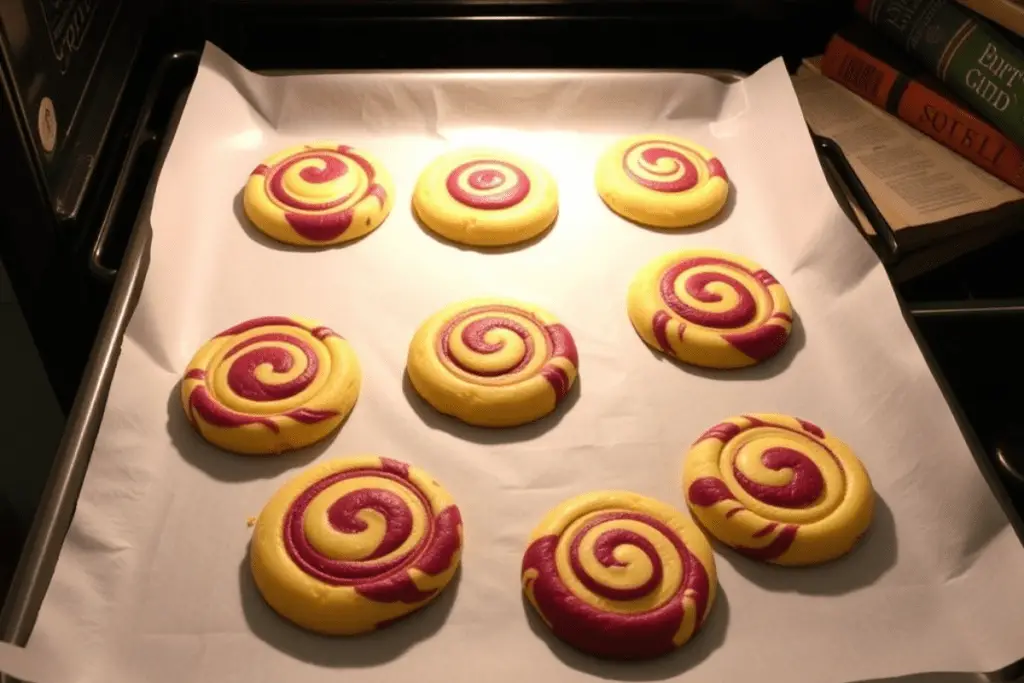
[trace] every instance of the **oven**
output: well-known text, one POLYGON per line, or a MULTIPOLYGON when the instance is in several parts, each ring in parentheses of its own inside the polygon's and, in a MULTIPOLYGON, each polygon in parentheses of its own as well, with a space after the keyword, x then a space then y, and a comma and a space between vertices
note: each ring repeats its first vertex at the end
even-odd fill
MULTIPOLYGON (((781 54, 792 69, 806 56, 818 53, 851 12, 845 4, 822 0, 189 0, 146 3, 127 0, 13 0, 0 5, 0 41, 4 105, 0 113, 0 141, 12 172, 1 186, 0 251, 55 394, 67 414, 67 427, 0 620, 0 638, 16 643, 27 640, 73 510, 99 424, 123 334, 145 276, 150 237, 137 219, 146 206, 175 109, 189 88, 204 40, 212 42, 252 70, 463 68, 635 68, 751 71, 781 54)), ((1024 287, 1014 268, 1024 250, 1024 237, 1017 236, 899 286, 905 311, 985 476, 1020 535, 1024 529, 1024 430, 1019 425, 1019 329, 1024 328, 1024 287)))

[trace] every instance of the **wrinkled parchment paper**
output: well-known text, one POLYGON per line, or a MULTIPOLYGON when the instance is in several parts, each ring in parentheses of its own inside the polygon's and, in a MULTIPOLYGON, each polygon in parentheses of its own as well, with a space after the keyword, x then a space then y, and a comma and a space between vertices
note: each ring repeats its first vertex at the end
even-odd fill
POLYGON ((738 85, 672 73, 338 74, 262 77, 247 72, 208 46, 159 180, 152 212, 152 257, 142 298, 129 328, 84 490, 27 652, 63 664, 75 681, 227 683, 231 681, 530 681, 635 680, 841 682, 919 673, 994 670, 1024 656, 1024 553, 980 475, 901 315, 882 267, 841 212, 824 181, 783 64, 777 60, 738 85), (683 507, 679 473, 688 444, 707 427, 730 415, 759 411, 789 413, 814 421, 848 441, 866 463, 879 494, 876 520, 861 547, 838 563, 801 571, 764 566, 716 548, 721 594, 701 634, 677 654, 647 664, 610 664, 575 652, 555 641, 521 601, 518 572, 526 538, 543 513, 567 497, 598 488, 627 488, 683 507), (329 639, 304 632, 280 620, 259 598, 247 568, 248 520, 286 479, 314 460, 369 451, 416 463, 434 474, 456 497, 465 518, 465 553, 460 576, 429 609, 385 631, 357 639, 329 639), (238 457, 208 446, 193 433, 178 404, 177 381, 195 349, 213 334, 250 316, 291 314, 317 318, 349 338, 359 356, 365 379, 358 406, 336 439, 276 459, 238 457), (481 294, 530 300, 556 313, 574 334, 581 352, 581 380, 557 415, 520 429, 492 431, 464 427, 431 411, 402 382, 407 344, 421 320, 447 303, 481 294), (627 284, 639 266, 666 250, 704 246, 739 252, 761 263, 788 288, 799 318, 782 356, 754 369, 722 373, 685 368, 652 353, 635 335, 624 312, 627 284), (388 221, 364 241, 311 252, 280 246, 253 232, 240 211, 240 190, 254 165, 283 147, 325 137, 373 151, 396 177, 397 203, 388 221), (513 148, 545 164, 559 182, 561 212, 553 231, 525 249, 486 254, 439 242, 416 225, 408 208, 416 175, 433 157, 456 146, 478 142, 513 148), (616 136, 645 131, 682 135, 708 146, 724 161, 734 187, 723 216, 700 229, 667 234, 637 227, 608 212, 593 189, 594 162, 616 136))

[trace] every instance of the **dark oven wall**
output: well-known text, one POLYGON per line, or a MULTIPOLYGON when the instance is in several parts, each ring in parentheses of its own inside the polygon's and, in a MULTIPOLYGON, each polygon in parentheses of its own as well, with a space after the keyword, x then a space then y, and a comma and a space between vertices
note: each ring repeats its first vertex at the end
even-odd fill
POLYGON ((19 303, 61 405, 67 410, 74 394, 109 292, 109 284, 89 278, 86 253, 94 240, 97 215, 103 213, 107 199, 103 189, 110 171, 118 168, 118 139, 130 122, 118 127, 117 112, 123 108, 126 82, 136 63, 137 49, 152 10, 160 3, 125 0, 6 0, 0 3, 0 149, 10 171, 0 187, 0 257, 12 282, 19 303))
POLYGON ((793 67, 801 57, 820 52, 832 31, 848 17, 850 3, 839 0, 537 0, 531 1, 463 0, 196 0, 177 4, 178 20, 194 37, 210 39, 251 69, 356 68, 535 67, 683 68, 711 67, 751 70, 782 54, 793 67))

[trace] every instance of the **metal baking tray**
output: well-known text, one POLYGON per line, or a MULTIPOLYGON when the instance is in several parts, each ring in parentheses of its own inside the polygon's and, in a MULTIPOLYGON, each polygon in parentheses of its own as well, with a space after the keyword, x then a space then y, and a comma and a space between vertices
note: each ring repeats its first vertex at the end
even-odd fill
MULTIPOLYGON (((145 280, 151 236, 148 218, 159 169, 175 128, 191 78, 182 79, 182 73, 194 73, 200 56, 195 53, 178 53, 167 57, 153 83, 132 138, 130 148, 106 219, 98 235, 91 266, 97 276, 116 277, 110 301, 65 430, 43 498, 19 564, 5 608, 0 615, 0 640, 22 645, 28 641, 67 533, 91 456, 119 356, 122 340, 145 280), (142 167, 147 161, 152 164, 145 196, 135 215, 130 237, 119 269, 111 268, 106 251, 117 213, 127 214, 130 210, 120 205, 121 195, 130 173, 146 173, 142 167), (168 118, 165 114, 176 100, 175 115, 168 118), (154 120, 164 122, 153 126, 154 120)), ((991 462, 982 454, 976 437, 922 340, 910 313, 906 316, 983 473, 1020 536, 1024 525, 1003 490, 991 462)), ((744 77, 741 72, 726 70, 691 70, 729 83, 744 77)), ((998 673, 978 677, 988 680, 1014 680, 1020 669, 1016 664, 998 673)), ((0 673, 0 683, 14 680, 0 673)))
MULTIPOLYGON (((105 219, 98 233, 91 257, 90 268, 97 277, 114 280, 113 291, 59 447, 52 470, 0 618, 0 640, 22 645, 28 641, 72 518, 101 422, 126 329, 142 290, 148 264, 151 230, 148 218, 161 164, 170 142, 200 57, 195 51, 170 54, 162 63, 148 93, 105 219), (108 246, 120 207, 123 192, 130 174, 144 172, 140 166, 147 150, 155 147, 149 181, 143 200, 136 213, 130 237, 119 268, 114 268, 109 264, 108 246), (174 106, 174 115, 169 118, 164 115, 170 106, 174 106), (187 81, 182 83, 182 73, 189 74, 187 81)), ((742 72, 724 69, 682 70, 708 76, 727 82, 736 82, 745 76, 742 72)), ((0 683, 13 682, 0 672, 0 683)), ((288 71, 264 71, 265 74, 284 74, 288 71)))

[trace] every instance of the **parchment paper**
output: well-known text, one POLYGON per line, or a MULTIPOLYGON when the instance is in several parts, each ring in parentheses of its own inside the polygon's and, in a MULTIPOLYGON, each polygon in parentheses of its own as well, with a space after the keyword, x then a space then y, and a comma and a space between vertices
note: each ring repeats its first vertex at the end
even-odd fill
POLYGON ((727 86, 705 77, 660 73, 255 76, 208 46, 159 180, 152 214, 152 258, 141 301, 130 325, 78 509, 28 649, 38 657, 61 661, 81 681, 228 683, 232 681, 578 681, 599 678, 634 680, 840 682, 936 671, 992 671, 1024 656, 1024 553, 983 480, 903 320, 883 270, 836 204, 823 178, 782 61, 773 62, 739 85, 727 86), (803 571, 762 566, 717 547, 720 596, 701 634, 676 655, 646 664, 609 664, 572 651, 552 638, 522 603, 518 575, 525 539, 542 514, 567 497, 598 488, 630 489, 684 507, 680 481, 683 454, 703 429, 730 415, 757 410, 808 418, 843 437, 865 461, 879 494, 876 520, 860 548, 838 563, 803 571), (385 631, 357 639, 320 638, 284 623, 259 599, 247 567, 248 524, 279 485, 313 460, 368 451, 414 462, 431 472, 455 495, 466 522, 462 575, 429 609, 385 631), (195 349, 210 336, 245 318, 281 314, 320 318, 351 340, 364 370, 364 386, 354 414, 336 438, 319 446, 278 458, 246 458, 218 451, 195 436, 178 405, 178 379, 195 349), (408 341, 423 319, 446 303, 477 295, 502 295, 536 302, 556 313, 574 334, 581 352, 581 380, 558 414, 530 426, 498 432, 464 427, 429 410, 402 382, 408 341), (647 350, 625 315, 626 286, 639 266, 668 249, 715 246, 756 259, 786 285, 799 315, 793 337, 781 356, 757 368, 726 373, 684 368, 647 350), (288 249, 256 235, 241 215, 239 193, 250 170, 266 156, 292 144, 326 137, 371 150, 393 171, 398 195, 393 214, 379 230, 350 246, 314 251, 288 249), (554 230, 525 249, 487 254, 442 243, 418 228, 408 208, 416 175, 436 154, 471 141, 514 148, 546 165, 559 183, 561 212, 554 230), (734 187, 723 216, 702 229, 667 234, 634 226, 607 211, 593 188, 594 163, 607 144, 620 135, 645 131, 682 135, 707 145, 724 161, 734 187))

